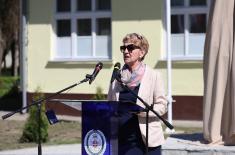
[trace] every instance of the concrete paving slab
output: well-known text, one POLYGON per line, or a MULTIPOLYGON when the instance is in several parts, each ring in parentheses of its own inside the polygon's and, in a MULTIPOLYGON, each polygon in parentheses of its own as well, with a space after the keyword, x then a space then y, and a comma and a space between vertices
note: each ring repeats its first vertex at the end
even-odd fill
MULTIPOLYGON (((210 145, 201 143, 202 135, 202 134, 198 133, 200 134, 184 135, 169 137, 166 139, 166 143, 162 146, 162 155, 235 155, 235 146, 212 145, 210 145)), ((69 144, 67 145, 46 146, 42 146, 42 154, 45 155, 81 155, 81 144, 69 144)), ((38 154, 37 149, 37 147, 33 148, 29 148, 16 150, 0 151, 0 155, 36 155, 38 154)))
POLYGON ((235 155, 235 146, 214 145, 209 144, 205 144, 203 140, 203 136, 202 133, 198 133, 194 134, 186 134, 172 135, 172 137, 168 137, 165 144, 164 144, 162 148, 163 152, 163 155, 235 155))

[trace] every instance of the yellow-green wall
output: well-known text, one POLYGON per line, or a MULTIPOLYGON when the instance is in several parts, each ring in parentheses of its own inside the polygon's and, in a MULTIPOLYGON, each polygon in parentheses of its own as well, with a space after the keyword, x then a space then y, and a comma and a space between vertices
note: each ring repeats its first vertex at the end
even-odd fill
MULTIPOLYGON (((202 96, 203 94, 203 78, 202 61, 197 60, 193 61, 174 61, 173 59, 172 64, 172 94, 175 96, 202 96)), ((165 61, 159 61, 156 67, 161 70, 162 70, 164 78, 165 79, 167 79, 167 69, 166 71, 167 66, 167 62, 165 61)), ((165 83, 167 89, 167 82, 166 84, 165 83)))
MULTIPOLYGON (((162 72, 165 79, 165 83, 167 82, 166 75, 166 62, 163 58, 165 53, 164 48, 164 29, 163 25, 164 7, 164 0, 150 0, 146 1, 140 0, 112 0, 112 60, 108 61, 102 61, 105 65, 94 81, 90 86, 88 83, 82 84, 69 91, 69 93, 73 93, 86 94, 95 93, 96 87, 101 86, 106 94, 113 68, 113 64, 120 61, 123 65, 122 56, 119 50, 119 47, 122 43, 122 39, 127 33, 136 32, 143 34, 148 39, 150 46, 149 52, 145 60, 146 64, 147 64, 154 68, 159 68, 162 72)), ((93 72, 94 67, 97 62, 58 62, 52 61, 53 47, 53 37, 54 33, 52 25, 53 23, 53 13, 54 11, 53 0, 29 0, 29 14, 28 37, 28 92, 33 92, 39 86, 44 92, 53 93, 79 81, 85 78, 85 75, 93 72)), ((177 62, 173 68, 172 75, 173 95, 202 95, 202 77, 201 62, 191 63, 186 63, 177 62)))

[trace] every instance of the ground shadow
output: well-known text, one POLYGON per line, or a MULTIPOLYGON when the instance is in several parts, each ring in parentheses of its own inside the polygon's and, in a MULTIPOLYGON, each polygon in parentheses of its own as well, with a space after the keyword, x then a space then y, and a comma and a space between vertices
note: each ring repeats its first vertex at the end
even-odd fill
POLYGON ((22 97, 21 93, 18 88, 17 85, 15 86, 13 86, 9 92, 4 95, 0 98, 0 110, 5 111, 14 111, 22 107, 22 97))
POLYGON ((203 137, 203 133, 194 133, 190 134, 174 134, 170 135, 170 137, 184 140, 195 141, 201 141, 199 142, 205 143, 205 141, 203 137))

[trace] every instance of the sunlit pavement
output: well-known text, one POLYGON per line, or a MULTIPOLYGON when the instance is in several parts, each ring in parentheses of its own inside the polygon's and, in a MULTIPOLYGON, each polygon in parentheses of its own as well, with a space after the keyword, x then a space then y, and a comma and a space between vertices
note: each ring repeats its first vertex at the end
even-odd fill
MULTIPOLYGON (((67 145, 46 146, 42 146, 42 155, 81 155, 81 145, 79 144, 69 144, 67 145)), ((36 147, 34 148, 29 148, 14 150, 4 151, 0 151, 0 155, 38 155, 38 148, 36 147)))

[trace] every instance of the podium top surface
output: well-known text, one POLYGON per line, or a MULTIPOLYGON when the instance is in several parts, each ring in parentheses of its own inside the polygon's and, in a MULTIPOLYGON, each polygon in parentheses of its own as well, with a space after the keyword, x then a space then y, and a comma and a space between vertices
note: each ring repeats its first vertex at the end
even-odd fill
POLYGON ((111 101, 103 100, 79 100, 65 99, 53 99, 49 101, 54 101, 59 102, 68 106, 77 110, 81 111, 82 109, 82 103, 85 102, 98 102, 96 103, 103 102, 109 102, 111 101))
POLYGON ((80 111, 82 111, 82 103, 86 102, 89 103, 99 103, 103 104, 103 103, 107 104, 108 103, 111 105, 116 107, 116 108, 120 110, 121 109, 127 111, 134 111, 138 112, 143 111, 145 110, 143 108, 139 106, 134 103, 126 102, 111 101, 103 100, 79 100, 63 99, 53 99, 50 101, 54 101, 59 102, 70 107, 80 111), (109 103, 111 103, 117 103, 112 105, 112 104, 109 103), (114 106, 116 105, 117 105, 118 102, 119 103, 118 106, 114 106))

